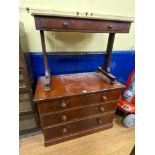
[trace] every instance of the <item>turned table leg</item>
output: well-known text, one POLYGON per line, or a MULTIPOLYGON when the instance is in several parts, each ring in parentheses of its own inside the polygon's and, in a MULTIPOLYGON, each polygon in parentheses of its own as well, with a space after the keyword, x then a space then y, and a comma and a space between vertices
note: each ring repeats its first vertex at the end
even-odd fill
POLYGON ((115 35, 115 33, 110 33, 109 35, 107 47, 106 52, 105 61, 103 67, 102 67, 104 71, 108 72, 109 74, 110 70, 110 61, 113 47, 115 35))
POLYGON ((41 40, 43 55, 44 64, 45 70, 45 74, 44 89, 46 91, 50 91, 51 90, 50 81, 50 71, 48 67, 47 57, 46 52, 45 40, 44 35, 44 31, 40 31, 41 40))
POLYGON ((99 67, 98 66, 97 71, 102 73, 107 77, 110 79, 110 83, 113 83, 111 84, 115 83, 115 81, 116 77, 111 74, 110 73, 110 62, 112 51, 114 41, 115 35, 115 33, 110 33, 109 35, 107 47, 106 51, 105 60, 103 67, 99 67))

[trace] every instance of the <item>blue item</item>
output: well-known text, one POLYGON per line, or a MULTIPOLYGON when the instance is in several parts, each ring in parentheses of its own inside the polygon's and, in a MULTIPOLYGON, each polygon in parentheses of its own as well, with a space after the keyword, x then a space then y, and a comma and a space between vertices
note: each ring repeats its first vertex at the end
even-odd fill
MULTIPOLYGON (((52 75, 56 75, 74 73, 88 72, 92 72, 96 71, 98 66, 102 66, 104 63, 105 53, 103 54, 99 54, 84 56, 48 56, 48 64, 52 75)), ((135 67, 135 52, 133 51, 113 51, 110 64, 111 73, 115 76, 116 76, 117 80, 123 83, 127 80, 130 74, 135 67)), ((35 83, 36 83, 39 76, 44 76, 44 68, 42 52, 32 52, 34 53, 30 53, 31 60, 34 73, 34 79, 35 83)))

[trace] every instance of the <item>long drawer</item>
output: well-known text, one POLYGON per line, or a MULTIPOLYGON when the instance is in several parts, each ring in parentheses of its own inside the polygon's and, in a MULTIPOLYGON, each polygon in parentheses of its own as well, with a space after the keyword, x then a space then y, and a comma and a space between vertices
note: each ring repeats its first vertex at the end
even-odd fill
POLYGON ((116 90, 114 91, 108 91, 100 93, 95 93, 88 95, 85 96, 85 95, 70 97, 65 99, 53 101, 51 101, 43 103, 38 103, 38 107, 39 111, 40 114, 53 113, 55 113, 57 111, 62 111, 66 109, 75 108, 82 106, 96 104, 96 103, 100 103, 100 104, 113 101, 118 99, 121 93, 121 90, 116 90))
POLYGON ((101 104, 94 105, 80 108, 76 109, 62 112, 48 115, 45 115, 41 116, 41 117, 43 128, 45 127, 54 125, 63 123, 74 120, 93 115, 100 114, 111 111, 115 110, 117 102, 115 102, 117 101, 113 102, 101 104))
POLYGON ((114 21, 98 20, 83 19, 77 18, 68 18, 56 17, 52 17, 48 16, 50 17, 36 17, 35 20, 36 28, 40 30, 49 30, 56 31, 54 30, 61 31, 78 31, 95 32, 104 32, 123 33, 127 33, 129 32, 130 24, 129 22, 114 21))
POLYGON ((107 114, 99 115, 94 117, 85 119, 63 125, 61 125, 54 127, 43 129, 44 135, 45 140, 47 141, 51 139, 55 139, 56 138, 61 137, 65 136, 64 137, 75 133, 87 130, 90 130, 88 129, 99 127, 107 124, 112 123, 113 117, 113 113, 109 113, 107 114))

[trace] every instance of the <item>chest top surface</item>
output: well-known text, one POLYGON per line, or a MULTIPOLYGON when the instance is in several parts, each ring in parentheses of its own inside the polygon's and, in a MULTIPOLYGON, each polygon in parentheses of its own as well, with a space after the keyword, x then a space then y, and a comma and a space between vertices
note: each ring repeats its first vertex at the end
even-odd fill
POLYGON ((109 90, 121 89, 125 86, 117 81, 113 84, 110 84, 107 79, 103 74, 95 72, 90 72, 88 73, 84 73, 70 74, 54 76, 51 77, 51 91, 47 92, 44 91, 44 77, 40 77, 37 84, 35 93, 34 100, 36 102, 52 99, 77 95, 97 92, 109 90))

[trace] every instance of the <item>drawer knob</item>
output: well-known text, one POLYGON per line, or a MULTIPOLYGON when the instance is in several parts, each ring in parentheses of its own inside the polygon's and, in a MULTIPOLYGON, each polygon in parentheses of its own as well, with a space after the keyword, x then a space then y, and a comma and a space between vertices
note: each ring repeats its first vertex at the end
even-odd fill
POLYGON ((107 101, 109 99, 105 96, 102 96, 103 101, 107 101))
POLYGON ((98 122, 98 124, 102 124, 103 122, 99 117, 98 122))
POLYGON ((112 25, 108 25, 108 29, 112 29, 114 27, 112 25))
POLYGON ((100 111, 103 112, 105 111, 104 107, 100 107, 100 111))
POLYGON ((68 26, 68 22, 66 21, 65 20, 63 24, 66 29, 68 26))
POLYGON ((66 108, 67 106, 64 100, 63 100, 61 104, 62 109, 63 108, 66 108))
POLYGON ((67 116, 66 115, 62 115, 62 121, 66 121, 67 120, 67 116))
POLYGON ((64 135, 65 134, 67 133, 67 129, 65 128, 64 127, 62 131, 64 135))

